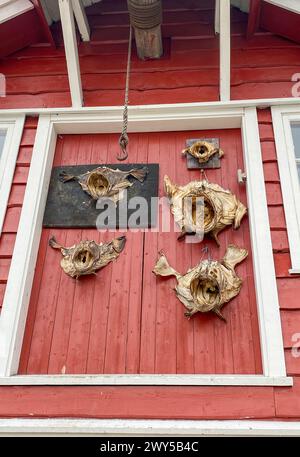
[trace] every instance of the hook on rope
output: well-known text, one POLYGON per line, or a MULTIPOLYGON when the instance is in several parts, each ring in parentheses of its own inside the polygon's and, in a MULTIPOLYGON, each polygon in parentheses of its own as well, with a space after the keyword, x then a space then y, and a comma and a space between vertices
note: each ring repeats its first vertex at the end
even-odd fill
POLYGON ((120 144, 121 152, 117 155, 117 159, 120 161, 123 161, 127 159, 128 155, 127 148, 129 140, 128 137, 127 133, 122 133, 119 139, 119 146, 120 144))

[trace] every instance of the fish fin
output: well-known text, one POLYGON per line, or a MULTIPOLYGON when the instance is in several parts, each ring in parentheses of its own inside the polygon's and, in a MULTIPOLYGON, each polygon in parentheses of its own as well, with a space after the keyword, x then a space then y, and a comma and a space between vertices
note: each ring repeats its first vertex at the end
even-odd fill
POLYGON ((234 222, 234 229, 238 229, 240 227, 242 219, 247 212, 247 209, 242 202, 238 202, 238 204, 235 215, 234 222))
POLYGON ((172 197, 175 192, 177 188, 176 184, 173 184, 170 178, 166 175, 164 177, 164 189, 170 200, 171 196, 172 197))
POLYGON ((50 246, 55 249, 63 249, 63 247, 59 244, 57 242, 55 237, 53 235, 49 240, 49 246, 50 246))
POLYGON ((220 158, 224 156, 224 154, 223 150, 219 148, 215 148, 214 153, 214 154, 218 154, 219 159, 220 158))
POLYGON ((153 270, 152 269, 153 273, 159 276, 174 276, 177 278, 180 276, 178 272, 171 267, 170 266, 165 255, 161 253, 159 258, 153 270))
POLYGON ((182 150, 182 154, 186 156, 187 154, 187 152, 188 154, 190 150, 189 146, 188 148, 186 148, 182 150))
POLYGON ((232 270, 234 270, 235 266, 239 263, 243 261, 248 255, 248 251, 246 249, 240 248, 236 246, 231 244, 227 248, 225 255, 221 263, 226 267, 232 270))
POLYGON ((62 171, 59 175, 61 181, 63 182, 67 182, 73 180, 77 178, 76 176, 67 174, 65 171, 62 171))
POLYGON ((146 177, 149 172, 149 171, 147 167, 142 167, 144 168, 130 170, 130 172, 129 174, 141 182, 143 182, 144 181, 146 177))
POLYGON ((220 243, 218 237, 219 231, 212 231, 211 234, 211 236, 215 241, 218 247, 220 247, 220 243))
POLYGON ((126 237, 124 236, 122 236, 117 238, 112 241, 113 245, 115 251, 119 253, 123 251, 126 241, 126 237))
POLYGON ((222 320, 226 323, 227 321, 225 317, 224 317, 219 309, 216 309, 212 311, 222 320))
POLYGON ((186 231, 183 229, 177 238, 178 241, 182 241, 184 240, 186 235, 186 231))

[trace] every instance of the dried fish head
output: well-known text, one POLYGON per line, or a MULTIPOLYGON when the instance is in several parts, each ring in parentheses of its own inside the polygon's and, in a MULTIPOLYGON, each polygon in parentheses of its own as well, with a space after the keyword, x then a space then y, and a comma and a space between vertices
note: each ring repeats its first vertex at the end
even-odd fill
POLYGON ((99 269, 104 267, 110 262, 118 257, 120 253, 124 249, 126 238, 122 236, 111 241, 111 242, 99 244, 92 240, 82 241, 70 247, 64 247, 57 243, 53 236, 49 241, 49 245, 55 249, 60 249, 63 256, 61 260, 61 266, 65 273, 72 277, 78 278, 79 276, 93 274, 99 269))
POLYGON ((182 275, 170 266, 164 254, 161 254, 157 262, 153 271, 157 276, 175 276, 177 280, 177 285, 175 289, 178 299, 183 303, 187 310, 184 315, 189 318, 197 312, 205 313, 211 311, 215 313, 221 319, 225 320, 221 313, 221 309, 223 305, 239 294, 242 286, 242 279, 238 277, 235 271, 235 266, 246 258, 248 254, 248 250, 239 248, 234 245, 229 245, 224 257, 220 262, 215 260, 207 260, 201 261, 198 265, 182 275))
POLYGON ((184 155, 189 154, 196 158, 200 164, 207 163, 214 155, 218 155, 219 159, 220 158, 224 155, 224 153, 220 148, 216 148, 212 143, 205 141, 198 141, 194 143, 189 147, 184 149, 182 152, 184 155))

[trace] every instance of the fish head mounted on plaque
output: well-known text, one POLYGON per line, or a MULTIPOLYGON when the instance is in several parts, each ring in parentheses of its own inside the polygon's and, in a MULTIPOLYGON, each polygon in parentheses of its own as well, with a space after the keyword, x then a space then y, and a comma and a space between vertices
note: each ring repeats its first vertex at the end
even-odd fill
POLYGON ((242 279, 238 277, 235 271, 235 266, 246 258, 248 254, 247 249, 242 249, 234 245, 229 245, 227 249, 224 257, 221 261, 209 260, 203 260, 195 267, 187 271, 187 273, 182 275, 170 266, 165 255, 161 253, 153 271, 157 276, 175 276, 177 280, 177 284, 175 288, 176 295, 186 308, 185 316, 189 318, 197 312, 213 312, 222 319, 225 320, 221 312, 222 306, 239 294, 242 286, 242 279))
POLYGON ((123 194, 125 189, 132 186, 134 184, 127 178, 132 177, 141 182, 144 181, 148 173, 148 169, 144 167, 137 169, 134 168, 128 171, 122 171, 118 169, 113 169, 105 166, 101 166, 85 173, 77 176, 67 174, 63 171, 60 175, 62 181, 66 182, 74 180, 78 182, 84 191, 88 194, 95 200, 105 197, 114 201, 115 203, 123 198, 123 194))
POLYGON ((77 279, 79 276, 93 274, 98 270, 117 258, 124 248, 126 240, 125 236, 113 239, 112 241, 98 244, 94 241, 82 241, 70 247, 64 247, 57 243, 54 237, 50 238, 49 243, 50 246, 55 249, 60 249, 63 256, 61 260, 61 266, 65 273, 72 277, 77 279))
POLYGON ((215 145, 209 142, 205 141, 197 141, 187 148, 185 148, 182 152, 183 155, 189 154, 198 160, 199 164, 207 163, 212 157, 216 155, 220 158, 224 155, 224 152, 219 148, 215 147, 215 145))
POLYGON ((197 181, 193 181, 184 186, 180 186, 172 182, 168 176, 164 176, 164 183, 165 191, 168 197, 174 218, 181 231, 180 240, 187 234, 209 235, 213 237, 219 247, 218 235, 225 227, 231 225, 236 229, 240 228, 241 221, 248 209, 238 200, 236 196, 229 191, 224 189, 217 184, 211 183, 205 180, 197 181))

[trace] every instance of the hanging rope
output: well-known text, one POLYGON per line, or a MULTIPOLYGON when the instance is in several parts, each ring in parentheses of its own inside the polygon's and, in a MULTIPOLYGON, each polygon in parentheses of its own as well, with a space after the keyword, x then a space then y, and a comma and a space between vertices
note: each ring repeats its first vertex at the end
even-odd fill
POLYGON ((121 135, 119 139, 119 143, 122 152, 118 156, 117 154, 117 159, 120 161, 126 160, 128 156, 127 148, 129 141, 127 132, 128 124, 128 115, 129 93, 130 72, 131 62, 132 38, 132 26, 130 25, 128 49, 127 68, 126 73, 125 96, 124 102, 123 117, 123 124, 122 131, 121 135))
POLYGON ((130 16, 131 25, 134 27, 145 30, 153 28, 161 24, 162 22, 162 7, 161 0, 148 0, 148 2, 144 1, 141 5, 141 2, 138 3, 136 0, 127 0, 128 9, 130 16))

